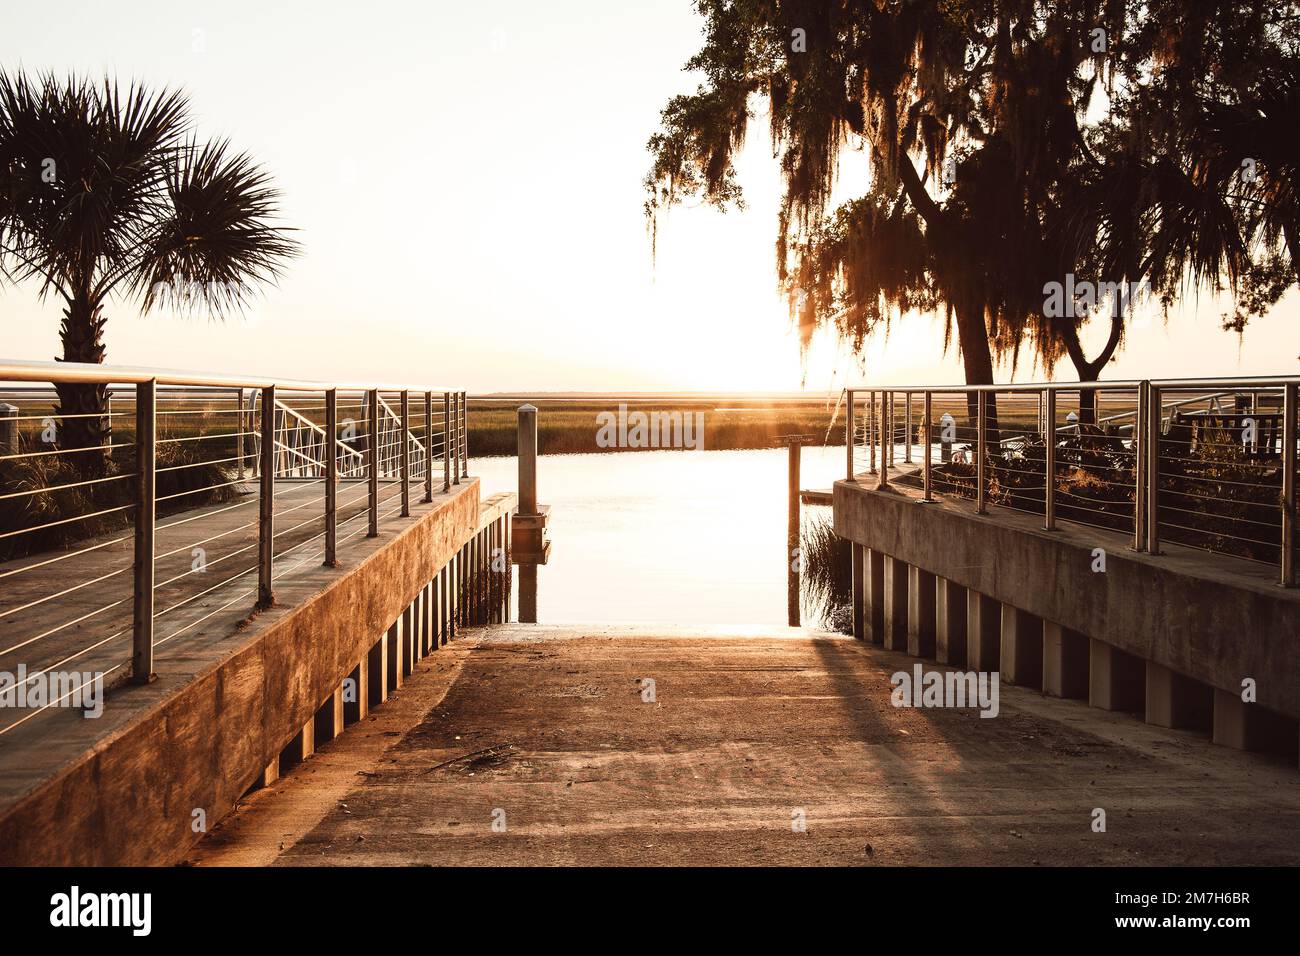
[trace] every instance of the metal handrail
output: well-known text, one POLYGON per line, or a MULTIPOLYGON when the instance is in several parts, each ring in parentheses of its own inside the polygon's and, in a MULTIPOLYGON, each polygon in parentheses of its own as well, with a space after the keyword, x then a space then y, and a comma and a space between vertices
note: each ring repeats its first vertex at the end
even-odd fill
POLYGON ((284 378, 271 378, 253 375, 243 376, 222 375, 182 370, 86 363, 6 360, 0 362, 0 382, 13 381, 94 384, 106 382, 137 385, 152 382, 157 385, 188 386, 215 388, 247 388, 264 389, 272 387, 286 391, 367 391, 373 389, 385 392, 453 392, 457 390, 430 384, 400 384, 377 382, 338 382, 284 378))
MULTIPOLYGON (((401 516, 409 515, 411 481, 423 487, 423 502, 433 501, 434 454, 443 458, 443 492, 467 476, 467 403, 463 391, 423 385, 330 382, 78 363, 0 360, 0 395, 9 383, 40 383, 41 389, 22 384, 8 387, 19 401, 28 401, 62 383, 133 386, 134 401, 134 436, 116 447, 135 446, 136 472, 111 478, 134 482, 132 502, 112 511, 133 512, 134 534, 60 556, 59 560, 125 540, 134 541, 134 559, 122 571, 134 577, 131 621, 132 645, 131 678, 138 683, 153 680, 154 620, 179 605, 155 612, 154 591, 180 578, 155 583, 157 512, 160 503, 178 495, 159 496, 156 485, 158 468, 158 447, 164 442, 235 438, 235 456, 218 462, 238 462, 239 479, 192 491, 232 486, 243 480, 245 458, 254 458, 257 491, 256 544, 242 551, 256 550, 257 606, 273 605, 276 538, 302 527, 305 521, 276 534, 275 482, 282 472, 308 473, 322 485, 325 565, 334 567, 339 536, 337 483, 344 477, 366 478, 365 507, 369 517, 369 536, 378 534, 381 431, 384 477, 401 481, 401 516), (225 392, 238 406, 211 414, 238 414, 239 426, 231 433, 170 439, 158 437, 158 424, 167 414, 200 414, 159 408, 160 402, 177 397, 203 397, 210 391, 225 392), (362 394, 372 431, 364 452, 339 439, 339 393, 362 394), (325 427, 280 399, 283 393, 317 392, 324 397, 325 427), (442 443, 436 448, 433 412, 437 394, 442 396, 442 443), (401 394, 400 412, 382 398, 381 391, 401 394), (424 439, 413 430, 422 411, 424 439), (246 435, 259 445, 250 456, 245 444, 246 435), (254 401, 245 405, 245 392, 255 391, 254 401), (419 411, 412 415, 412 396, 419 411)), ((59 522, 46 522, 21 531, 26 535, 59 522)), ((29 456, 0 453, 0 460, 29 456)), ((52 452, 75 454, 77 449, 52 452)))
POLYGON ((1135 389, 1146 382, 1162 388, 1200 388, 1216 390, 1241 390, 1249 388, 1279 388, 1289 385, 1300 385, 1300 376, 1284 376, 1251 377, 1200 379, 1156 379, 992 384, 902 385, 881 385, 859 384, 845 387, 851 392, 882 390, 898 393, 929 391, 933 394, 966 393, 985 391, 1008 392, 1038 392, 1046 390, 1061 391, 1135 389))
MULTIPOLYGON (((846 388, 846 480, 857 481, 854 453, 859 435, 854 396, 865 392, 871 404, 864 430, 870 454, 869 474, 876 474, 879 488, 888 488, 895 444, 894 397, 902 392, 907 412, 905 461, 912 461, 912 397, 923 395, 925 447, 922 464, 923 502, 932 502, 932 402, 934 395, 976 396, 975 513, 987 514, 989 446, 995 441, 988 435, 989 397, 1007 393, 1038 397, 1039 429, 1054 435, 1079 427, 1055 425, 1058 393, 1137 391, 1137 411, 1100 420, 1108 423, 1132 416, 1136 421, 1127 428, 1134 469, 1133 547, 1153 555, 1160 555, 1161 442, 1165 439, 1166 411, 1208 401, 1243 392, 1281 390, 1281 491, 1277 505, 1279 513, 1279 583, 1286 588, 1296 586, 1297 466, 1297 407, 1300 402, 1300 376, 1261 376, 1230 379, 1148 379, 1133 381, 1026 383, 1010 385, 922 386, 869 386, 846 388), (1209 393, 1165 403, 1164 392, 1193 389, 1209 393), (880 453, 880 469, 876 469, 876 435, 880 453), (880 400, 879 422, 876 411, 877 393, 880 400)), ((1055 441, 1048 441, 1043 474, 1044 530, 1056 530, 1055 441)), ((1189 530, 1165 518, 1166 527, 1189 530)), ((999 447, 1009 439, 996 438, 999 447)), ((1260 545, 1268 542, 1242 538, 1260 545)), ((1269 438, 1270 453, 1276 436, 1269 438)), ((1220 493, 1222 501, 1234 500, 1220 493)), ((1165 508, 1180 511, 1170 503, 1165 508)))

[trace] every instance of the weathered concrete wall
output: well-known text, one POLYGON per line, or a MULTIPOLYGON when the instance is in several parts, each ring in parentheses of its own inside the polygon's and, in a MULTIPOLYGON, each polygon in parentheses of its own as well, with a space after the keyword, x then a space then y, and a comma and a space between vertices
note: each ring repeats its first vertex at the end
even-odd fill
POLYGON ((1175 545, 1165 545, 1166 554, 1154 556, 1132 551, 1130 538, 1111 532, 1068 524, 1053 533, 1041 529, 1041 518, 994 507, 987 516, 976 515, 968 502, 948 501, 922 505, 911 489, 882 490, 842 480, 834 486, 834 527, 839 536, 1075 632, 1102 640, 1124 651, 1220 689, 1239 695, 1243 677, 1257 680, 1259 705, 1292 717, 1300 717, 1300 670, 1294 646, 1300 634, 1300 591, 1274 586, 1274 569, 1175 545), (1095 548, 1105 549, 1105 573, 1093 572, 1095 548))
POLYGON ((79 753, 25 793, 0 802, 0 865, 145 865, 175 863, 201 835, 192 828, 194 809, 204 810, 209 827, 226 813, 305 726, 368 652, 479 527, 480 507, 478 480, 470 480, 428 504, 413 504, 411 519, 383 523, 379 538, 353 540, 337 569, 322 569, 276 585, 278 606, 256 617, 243 631, 198 648, 183 658, 159 660, 157 683, 118 691, 109 702, 116 711, 133 715, 97 740, 79 742, 79 753))

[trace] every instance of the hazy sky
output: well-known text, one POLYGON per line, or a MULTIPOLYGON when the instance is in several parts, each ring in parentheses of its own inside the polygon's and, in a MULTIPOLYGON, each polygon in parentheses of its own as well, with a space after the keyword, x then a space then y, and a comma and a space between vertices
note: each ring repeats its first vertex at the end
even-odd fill
MULTIPOLYGON (((285 221, 297 228, 306 252, 247 320, 219 324, 167 315, 141 316, 135 302, 114 302, 107 331, 109 362, 312 377, 407 379, 479 391, 640 388, 795 390, 805 373, 774 278, 773 243, 779 180, 760 122, 740 165, 751 207, 725 216, 704 208, 676 209, 660 227, 658 265, 652 265, 642 208, 647 139, 668 96, 695 86, 680 68, 701 42, 692 0, 515 0, 511 2, 163 2, 63 0, 56 5, 7 3, 0 38, 0 66, 101 72, 186 88, 203 134, 227 136, 259 159, 282 185, 285 221)), ((1239 341, 1218 328, 1221 307, 1209 301, 1175 316, 1176 337, 1156 321, 1132 332, 1127 350, 1106 377, 1294 373, 1298 367, 1297 304, 1291 299, 1239 341)), ((918 315, 869 348, 866 376, 829 341, 816 345, 806 367, 808 389, 839 388, 848 378, 891 383, 962 380, 955 356, 941 359, 938 321, 918 315)), ((38 302, 33 288, 0 287, 0 355, 44 360, 57 354, 58 306, 38 302)), ((846 193, 863 174, 860 163, 844 168, 846 193)))

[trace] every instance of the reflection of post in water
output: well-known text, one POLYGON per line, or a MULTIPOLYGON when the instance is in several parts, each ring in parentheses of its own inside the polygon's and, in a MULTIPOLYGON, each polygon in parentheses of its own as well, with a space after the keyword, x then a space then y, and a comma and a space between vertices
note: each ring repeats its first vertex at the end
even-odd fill
POLYGON ((810 435, 795 435, 778 436, 777 443, 789 446, 787 547, 786 552, 787 574, 787 613, 789 626, 801 626, 800 600, 800 572, 802 561, 800 538, 800 480, 801 446, 813 442, 810 435))
POLYGON ((537 433, 537 408, 526 404, 517 410, 518 508, 512 518, 512 563, 519 566, 519 621, 525 623, 537 623, 537 567, 548 562, 550 543, 547 533, 549 506, 538 506, 536 485, 538 444, 537 433))

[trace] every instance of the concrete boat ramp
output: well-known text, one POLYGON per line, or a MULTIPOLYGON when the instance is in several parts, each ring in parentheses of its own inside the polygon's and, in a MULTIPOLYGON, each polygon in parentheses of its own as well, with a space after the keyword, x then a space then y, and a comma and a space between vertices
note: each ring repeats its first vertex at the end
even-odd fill
POLYGON ((388 702, 270 786, 252 793, 185 860, 192 865, 921 865, 1138 865, 1294 864, 1300 861, 1300 790, 1290 761, 1211 745, 1200 734, 1155 727, 1124 715, 1002 684, 998 717, 983 720, 975 708, 896 708, 891 702, 891 674, 912 671, 917 659, 846 637, 798 629, 509 625, 473 630, 423 659, 388 702))

